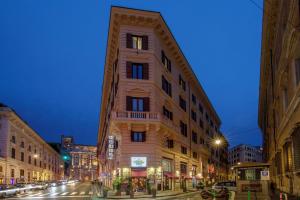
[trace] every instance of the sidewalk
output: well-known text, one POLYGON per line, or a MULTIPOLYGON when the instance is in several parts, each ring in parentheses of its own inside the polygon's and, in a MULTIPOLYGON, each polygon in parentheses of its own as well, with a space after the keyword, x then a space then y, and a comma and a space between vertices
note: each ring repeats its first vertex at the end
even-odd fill
MULTIPOLYGON (((179 191, 165 191, 157 192, 156 197, 157 198, 153 198, 152 195, 144 194, 136 194, 134 195, 134 199, 144 199, 142 200, 151 199, 172 199, 175 197, 180 197, 188 195, 192 195, 195 194, 200 193, 200 191, 194 190, 188 190, 187 192, 179 191)), ((129 195, 125 195, 117 196, 113 194, 113 191, 109 191, 108 193, 108 197, 105 199, 131 199, 129 195)), ((97 199, 103 199, 103 196, 101 196, 97 199)))

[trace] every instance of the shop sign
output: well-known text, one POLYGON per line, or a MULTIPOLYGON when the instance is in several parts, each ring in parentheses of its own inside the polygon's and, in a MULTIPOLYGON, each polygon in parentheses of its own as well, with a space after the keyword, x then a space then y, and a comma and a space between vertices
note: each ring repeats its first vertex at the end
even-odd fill
POLYGON ((270 170, 265 170, 261 171, 261 180, 270 180, 269 171, 270 170))
POLYGON ((109 137, 108 135, 108 159, 111 160, 114 158, 114 146, 115 140, 114 136, 110 135, 109 137))
POLYGON ((131 157, 131 167, 137 167, 135 168, 143 167, 147 167, 147 157, 131 157))

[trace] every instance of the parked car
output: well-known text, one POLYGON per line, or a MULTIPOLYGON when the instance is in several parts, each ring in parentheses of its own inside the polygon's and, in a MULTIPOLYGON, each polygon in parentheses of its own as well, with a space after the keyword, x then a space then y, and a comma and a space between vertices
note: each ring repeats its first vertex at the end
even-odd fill
POLYGON ((236 182, 234 181, 221 181, 223 182, 218 182, 213 185, 212 188, 213 189, 218 191, 224 188, 226 188, 230 191, 236 191, 237 189, 236 182))
POLYGON ((19 190, 17 187, 10 185, 1 185, 0 190, 0 197, 6 197, 13 196, 17 194, 19 190))

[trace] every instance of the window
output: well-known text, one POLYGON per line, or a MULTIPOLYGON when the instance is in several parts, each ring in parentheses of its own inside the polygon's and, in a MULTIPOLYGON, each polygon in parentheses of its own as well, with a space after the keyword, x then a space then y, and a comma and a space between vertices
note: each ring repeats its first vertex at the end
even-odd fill
POLYGON ((196 159, 198 158, 198 156, 197 152, 193 152, 193 158, 196 159))
POLYGON ((199 121, 199 126, 203 129, 204 128, 203 121, 201 118, 199 121))
POLYGON ((296 171, 299 171, 300 169, 300 129, 299 127, 295 129, 292 135, 293 146, 294 154, 293 152, 294 156, 294 167, 296 171))
POLYGON ((180 122, 180 130, 182 135, 186 137, 187 137, 187 124, 186 124, 181 121, 180 122))
POLYGON ((192 101, 195 105, 196 103, 196 98, 194 94, 192 94, 192 101))
POLYGON ((14 135, 13 137, 12 135, 11 142, 15 144, 16 143, 16 139, 14 135))
POLYGON ((207 112, 205 115, 205 117, 207 122, 209 122, 209 117, 207 112))
POLYGON ((198 104, 198 105, 200 113, 204 114, 203 113, 203 107, 201 103, 198 104))
POLYGON ((205 142, 203 138, 201 136, 200 138, 200 144, 204 144, 205 142))
POLYGON ((284 88, 283 91, 283 104, 285 111, 287 109, 288 105, 288 92, 287 88, 284 88))
POLYGON ((163 107, 163 115, 167 117, 168 119, 173 120, 173 113, 170 111, 164 106, 163 107))
POLYGON ((195 113, 192 109, 191 111, 191 115, 192 119, 196 122, 197 120, 196 111, 195 113))
POLYGON ((24 148, 25 144, 24 146, 24 141, 22 141, 20 145, 21 148, 24 148))
POLYGON ((185 92, 186 88, 186 84, 184 80, 183 80, 181 75, 179 75, 179 85, 185 92))
POLYGON ((183 146, 181 146, 181 153, 183 154, 187 154, 187 148, 183 146))
POLYGON ((30 153, 31 151, 31 145, 29 145, 28 150, 30 153))
POLYGON ((174 148, 174 140, 170 139, 167 139, 167 147, 170 148, 174 148))
POLYGON ((3 171, 3 167, 1 165, 0 167, 0 173, 4 172, 3 171))
POLYGON ((192 140, 196 145, 197 143, 197 133, 193 131, 192 132, 192 140))
POLYGON ((145 142, 146 140, 146 136, 145 132, 131 132, 131 141, 134 142, 145 142))
POLYGON ((126 107, 127 111, 131 111, 144 112, 148 112, 150 110, 149 105, 149 97, 135 97, 127 96, 126 99, 126 107))
POLYGON ((162 76, 162 88, 171 98, 172 94, 172 88, 171 83, 170 83, 166 80, 164 76, 162 76))
POLYGON ((34 160, 34 164, 36 167, 37 163, 37 160, 35 158, 34 160))
POLYGON ((24 162, 24 152, 21 152, 21 161, 24 162))
POLYGON ((132 79, 143 79, 148 80, 149 78, 149 67, 148 63, 137 63, 127 62, 126 65, 126 72, 127 78, 132 79))
POLYGON ((11 151, 11 158, 15 159, 15 148, 12 148, 11 151))
POLYGON ((28 156, 28 163, 31 164, 31 156, 28 156))
POLYGON ((181 162, 180 165, 180 170, 181 174, 186 174, 187 172, 187 163, 181 162))
POLYGON ((295 71, 296 81, 296 85, 299 85, 300 79, 300 58, 299 58, 295 60, 295 71))
POLYGON ((179 98, 179 104, 181 108, 185 111, 186 111, 186 102, 180 95, 179 98))
POLYGON ((148 36, 143 36, 133 35, 129 33, 127 33, 127 41, 126 46, 127 48, 131 48, 139 50, 148 50, 148 36))
POLYGON ((167 68, 170 73, 171 71, 171 63, 170 59, 167 58, 164 52, 165 51, 161 51, 161 59, 163 64, 166 68, 166 70, 167 68))
POLYGON ((25 174, 23 169, 20 169, 20 177, 24 177, 24 173, 25 174))
POLYGON ((291 171, 292 169, 292 153, 291 144, 292 143, 288 142, 283 146, 284 160, 284 164, 286 173, 287 171, 291 171))
POLYGON ((11 169, 11 177, 14 177, 15 175, 14 169, 11 169))

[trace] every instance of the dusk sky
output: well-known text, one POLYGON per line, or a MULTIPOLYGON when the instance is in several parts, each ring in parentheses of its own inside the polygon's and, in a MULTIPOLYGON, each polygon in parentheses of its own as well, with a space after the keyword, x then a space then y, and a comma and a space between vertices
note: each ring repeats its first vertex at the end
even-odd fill
POLYGON ((262 0, 231 0, 227 1, 219 0, 215 1, 205 0, 132 0, 128 1, 124 0, 115 1, 107 0, 0 0, 0 7, 0 101, 12 108, 35 130, 47 141, 60 141, 60 134, 73 135, 76 143, 85 144, 96 144, 99 118, 102 80, 110 11, 112 5, 157 11, 161 13, 167 23, 221 119, 222 123, 221 129, 228 138, 231 145, 242 143, 261 145, 261 136, 257 123, 260 58, 262 11, 253 2, 262 7, 262 0))

